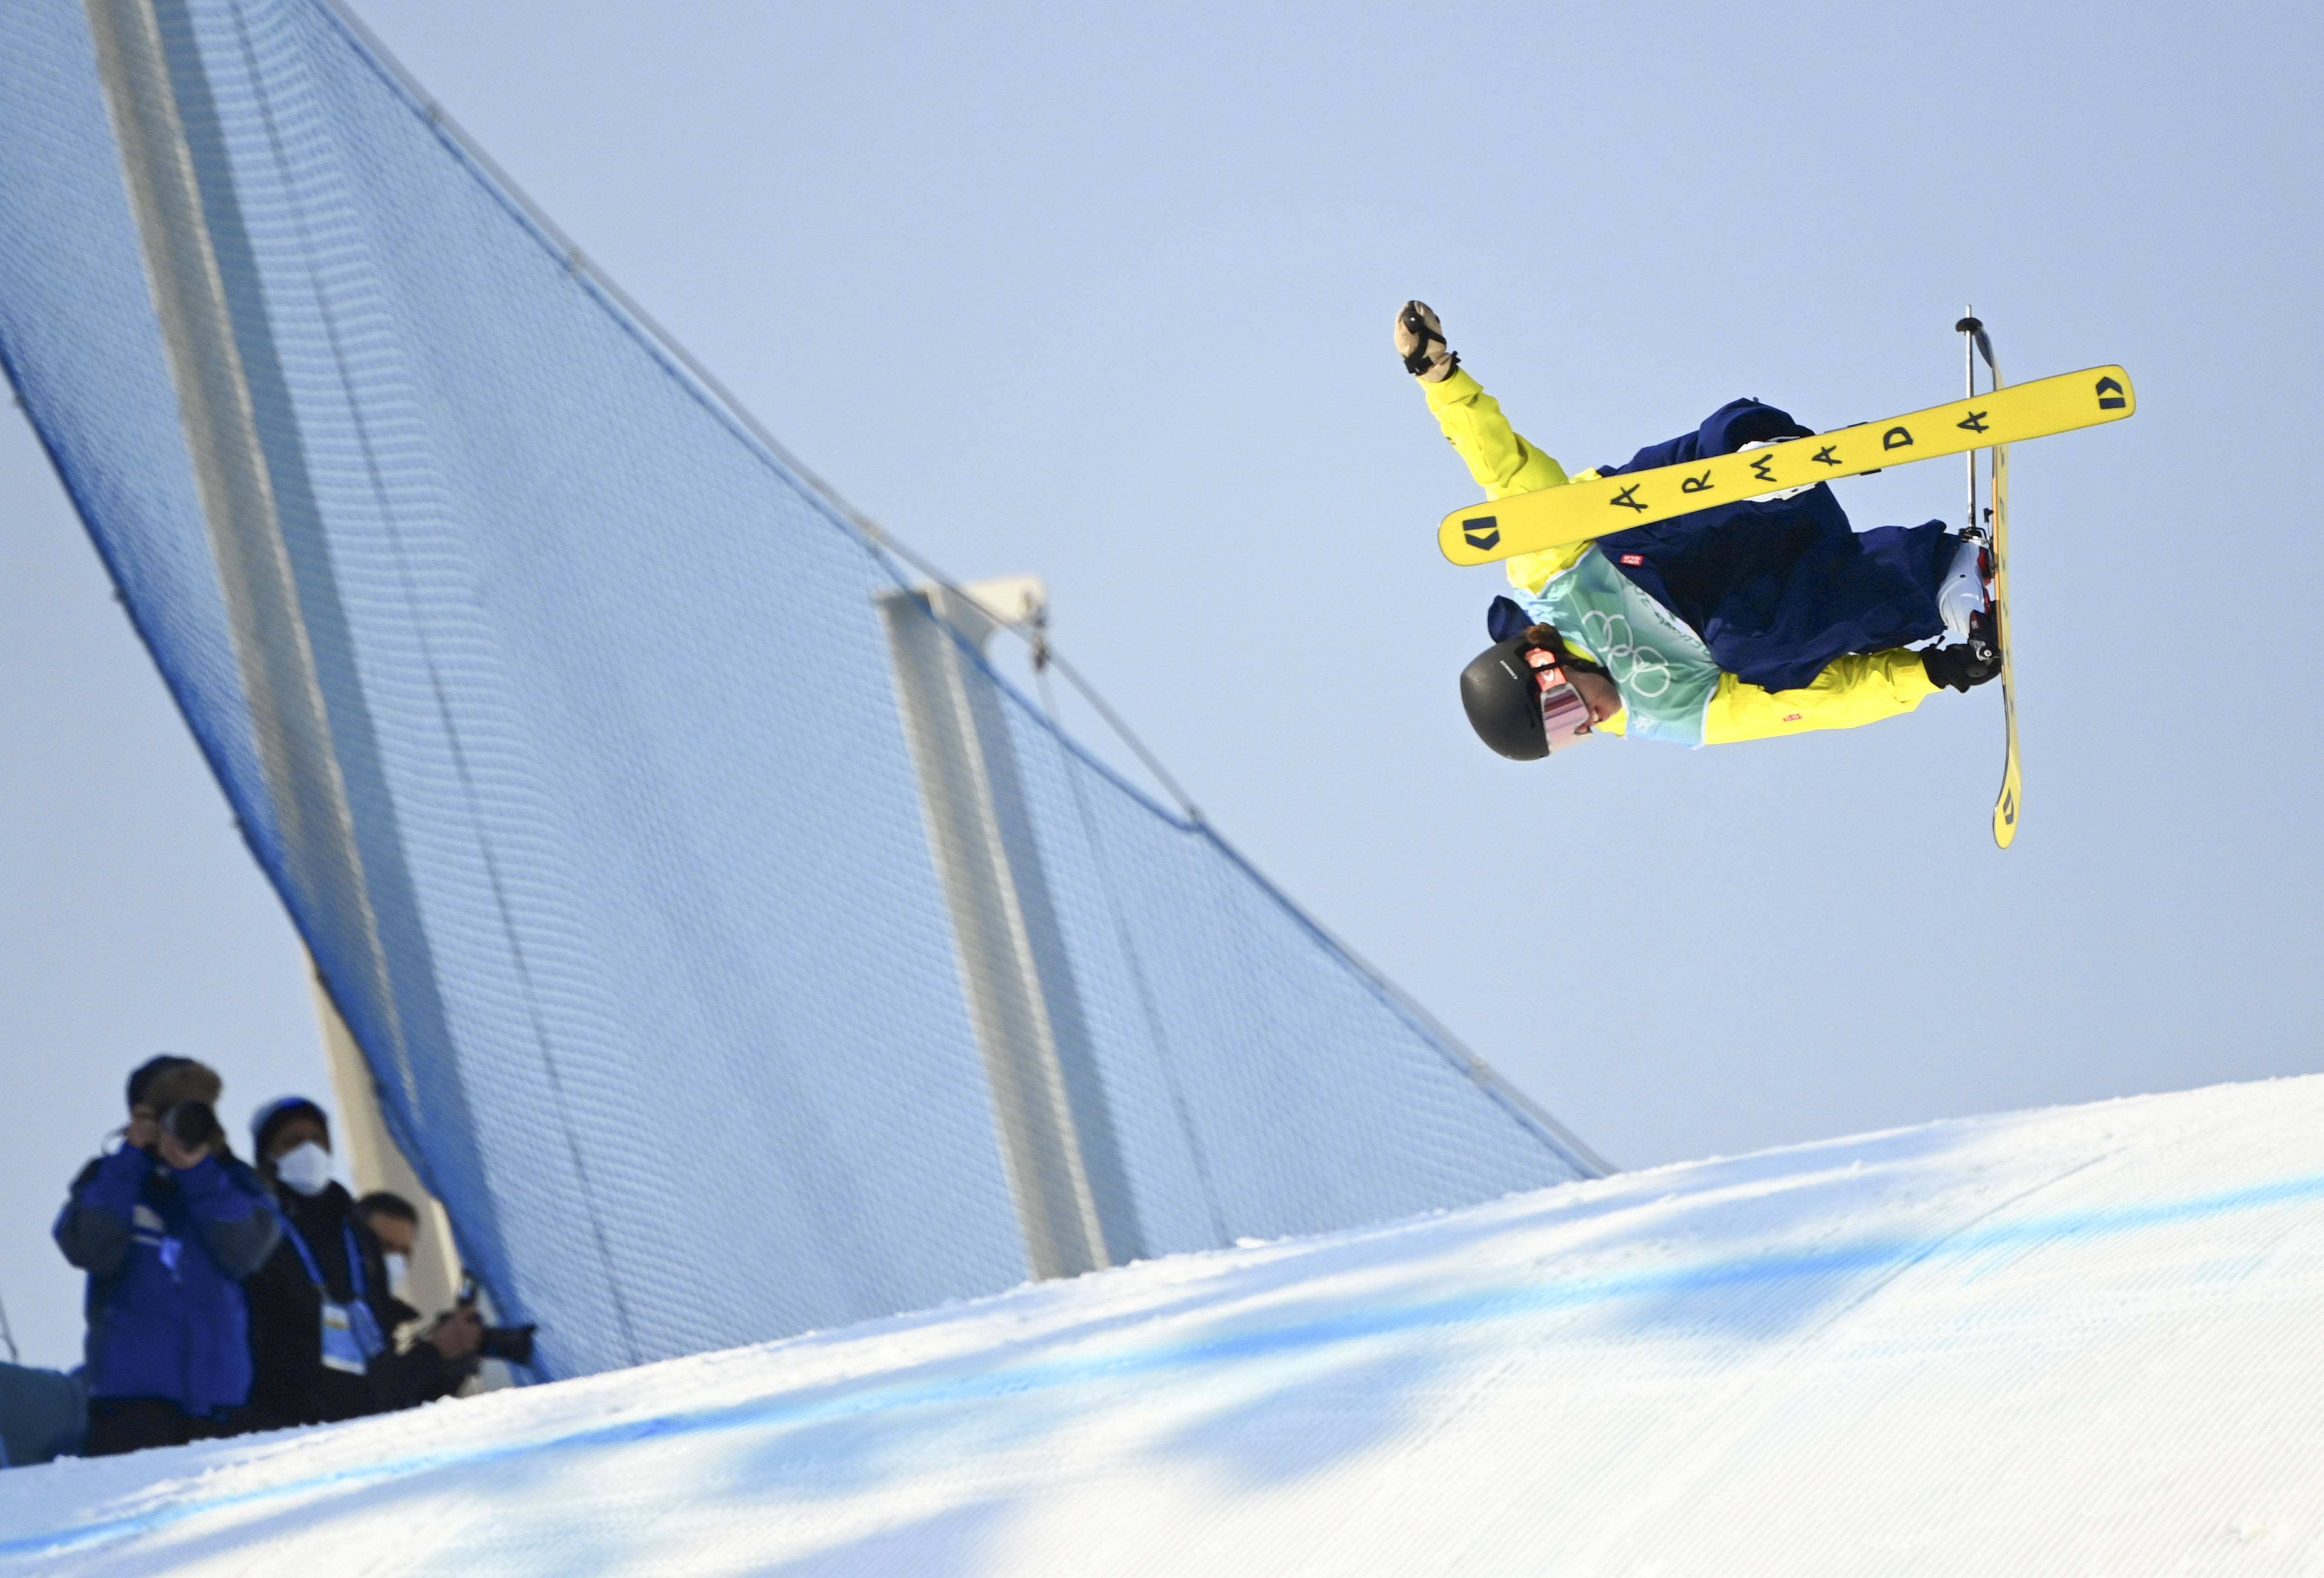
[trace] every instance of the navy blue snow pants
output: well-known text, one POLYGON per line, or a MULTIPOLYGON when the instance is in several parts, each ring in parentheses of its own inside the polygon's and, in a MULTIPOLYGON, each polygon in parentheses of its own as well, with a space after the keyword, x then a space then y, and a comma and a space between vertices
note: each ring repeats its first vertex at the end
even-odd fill
MULTIPOLYGON (((1721 668, 1755 685, 1778 691, 1806 685, 1836 656, 1901 647, 1935 636, 1943 628, 1934 597, 1959 546, 1939 521, 1856 533, 1828 484, 1793 498, 1720 505, 1598 539, 1598 546, 1611 564, 1699 634, 1721 668)), ((1600 468, 1607 475, 1638 471, 1733 452, 1749 442, 1812 436, 1786 413, 1755 400, 1738 399, 1719 408, 1692 433, 1638 451, 1627 465, 1600 468)))

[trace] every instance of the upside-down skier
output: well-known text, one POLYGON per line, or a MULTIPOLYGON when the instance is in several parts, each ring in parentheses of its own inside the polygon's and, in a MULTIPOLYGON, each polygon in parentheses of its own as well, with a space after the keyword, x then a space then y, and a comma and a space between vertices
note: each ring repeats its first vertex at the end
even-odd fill
MULTIPOLYGON (((1487 617, 1492 644, 1462 671, 1461 694, 1471 723, 1486 745, 1511 759, 1536 760, 1600 731, 1700 746, 1865 724, 1911 711, 1941 686, 1966 691, 1999 674, 1982 546, 1932 522, 1855 533, 1828 484, 1709 509, 1506 561, 1515 599, 1497 597, 1487 617), (1909 649, 1942 633, 1955 644, 1909 649)), ((1416 300, 1397 314, 1395 344, 1450 441, 1492 500, 1812 436, 1783 410, 1747 399, 1723 405, 1692 433, 1638 451, 1628 463, 1569 476, 1556 460, 1519 436, 1448 345, 1435 313, 1416 300)))

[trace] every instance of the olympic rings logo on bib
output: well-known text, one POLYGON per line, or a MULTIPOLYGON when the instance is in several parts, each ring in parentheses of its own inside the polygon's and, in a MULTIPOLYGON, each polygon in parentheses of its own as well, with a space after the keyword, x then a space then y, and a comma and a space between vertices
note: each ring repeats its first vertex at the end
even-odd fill
POLYGON ((1657 649, 1637 642, 1628 617, 1590 610, 1582 619, 1584 642, 1618 684, 1635 691, 1641 697, 1651 698, 1662 695, 1671 686, 1670 666, 1657 649))

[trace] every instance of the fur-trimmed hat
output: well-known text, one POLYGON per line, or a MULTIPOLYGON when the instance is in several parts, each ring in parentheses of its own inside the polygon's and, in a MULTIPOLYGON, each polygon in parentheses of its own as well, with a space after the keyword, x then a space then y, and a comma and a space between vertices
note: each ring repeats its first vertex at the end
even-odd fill
POLYGON ((142 1106, 160 1114, 184 1102, 196 1101, 217 1105, 222 1091, 222 1079, 215 1071, 194 1059, 163 1053, 148 1060, 131 1074, 126 1086, 127 1105, 133 1111, 142 1106))

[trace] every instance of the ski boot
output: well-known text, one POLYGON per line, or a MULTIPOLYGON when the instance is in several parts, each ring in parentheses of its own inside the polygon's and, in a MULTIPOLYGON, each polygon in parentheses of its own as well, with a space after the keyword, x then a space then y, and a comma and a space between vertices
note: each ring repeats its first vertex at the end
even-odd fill
POLYGON ((1985 544, 1974 537, 1964 537, 1937 592, 1936 602, 1948 638, 1956 643, 1971 642, 1973 622, 1981 615, 1988 615, 1992 605, 1992 578, 1990 552, 1985 544))

